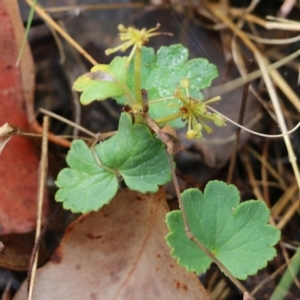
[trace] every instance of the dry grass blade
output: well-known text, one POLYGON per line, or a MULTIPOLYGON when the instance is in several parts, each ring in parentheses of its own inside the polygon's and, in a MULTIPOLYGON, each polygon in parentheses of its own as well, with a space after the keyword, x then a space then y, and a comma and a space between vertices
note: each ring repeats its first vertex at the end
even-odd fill
MULTIPOLYGON (((256 79, 260 77, 261 76, 261 72, 262 71, 258 70, 249 74, 243 78, 244 77, 238 78, 236 79, 226 83, 219 86, 214 87, 210 89, 212 95, 213 94, 220 94, 231 91, 237 88, 245 83, 256 79)), ((271 68, 275 69, 279 68, 298 57, 300 54, 300 50, 297 50, 297 51, 274 63, 267 66, 268 72, 271 68)))
MULTIPOLYGON (((240 139, 241 128, 239 127, 236 132, 236 137, 233 150, 231 157, 230 164, 227 177, 227 183, 231 183, 232 182, 233 174, 236 162, 236 158, 237 156, 240 139)), ((242 125, 244 117, 245 110, 249 87, 249 83, 246 83, 244 87, 242 101, 239 114, 239 118, 238 123, 242 125)))
MULTIPOLYGON (((49 26, 55 30, 71 45, 81 54, 93 65, 97 65, 97 63, 80 45, 63 30, 46 12, 38 5, 34 8, 36 10, 35 11, 49 26)), ((26 1, 31 7, 35 5, 34 4, 31 0, 26 0, 26 1)))
POLYGON ((281 279, 275 290, 269 299, 273 300, 280 299, 284 299, 285 296, 288 292, 293 282, 295 283, 299 290, 299 284, 298 279, 296 282, 295 280, 296 274, 299 269, 300 265, 300 249, 299 247, 295 254, 289 262, 288 268, 287 270, 281 279))
POLYGON ((251 163, 250 164, 249 154, 247 151, 243 151, 241 157, 242 155, 242 159, 245 165, 246 170, 249 178, 250 184, 252 187, 253 192, 256 198, 259 199, 263 199, 263 196, 259 187, 258 186, 254 173, 251 163))
MULTIPOLYGON (((283 78, 279 72, 271 67, 267 58, 262 54, 258 48, 240 28, 234 24, 232 20, 217 6, 209 5, 210 11, 232 30, 233 33, 240 38, 245 45, 251 50, 258 64, 274 109, 279 127, 284 134, 283 138, 287 149, 289 160, 292 166, 293 172, 297 182, 296 189, 300 190, 300 179, 299 168, 296 162, 296 156, 289 136, 285 134, 287 131, 287 125, 280 105, 278 96, 275 90, 275 84, 279 87, 288 99, 299 112, 300 110, 300 99, 283 78)), ((242 16, 247 20, 265 27, 265 28, 270 29, 300 30, 300 22, 288 22, 284 19, 274 19, 278 22, 267 22, 249 14, 243 15, 240 10, 236 15, 242 16)), ((279 229, 283 228, 299 208, 299 199, 295 199, 297 200, 289 206, 277 225, 279 229)), ((245 152, 244 157, 254 194, 259 198, 262 197, 260 189, 258 188, 256 180, 249 161, 248 155, 245 152)), ((287 263, 290 261, 286 251, 282 245, 281 246, 283 256, 287 263)), ((292 276, 291 283, 293 280, 297 287, 299 287, 299 283, 295 276, 292 276)), ((269 221, 274 224, 272 217, 269 221)), ((283 277, 287 276, 287 272, 286 272, 283 277)))
POLYGON ((280 220, 281 221, 277 224, 277 228, 281 230, 283 229, 290 220, 294 214, 298 211, 300 202, 300 198, 297 199, 297 200, 292 203, 280 220))
POLYGON ((256 36, 252 34, 247 34, 247 35, 250 39, 259 43, 266 44, 279 45, 283 45, 291 43, 294 43, 300 41, 300 35, 295 36, 295 37, 283 39, 271 39, 263 38, 256 36))
MULTIPOLYGON (((38 190, 38 194, 37 205, 38 203, 37 212, 37 217, 36 232, 35 241, 37 242, 41 232, 42 220, 43 198, 44 198, 45 188, 47 176, 48 160, 47 155, 48 157, 48 136, 47 136, 49 125, 49 117, 45 116, 43 119, 43 131, 42 146, 42 150, 40 168, 39 186, 38 190)), ((33 292, 33 288, 34 284, 38 257, 38 249, 35 253, 34 260, 32 268, 29 273, 30 273, 28 284, 29 282, 28 291, 28 300, 32 299, 33 292)))
MULTIPOLYGON (((229 290, 228 285, 225 279, 221 279, 221 281, 217 276, 215 279, 219 280, 215 282, 213 277, 209 282, 210 285, 213 280, 216 284, 212 290, 211 289, 212 288, 208 287, 208 291, 210 291, 211 290, 210 294, 211 300, 226 299, 227 299, 230 293, 230 288, 229 290)), ((217 275, 217 271, 215 274, 217 275)))
POLYGON ((62 6, 54 7, 44 8, 45 11, 50 13, 65 12, 77 11, 96 10, 107 10, 111 9, 132 8, 140 8, 145 7, 145 3, 116 3, 112 4, 93 4, 87 5, 89 4, 84 5, 68 6, 62 6))
POLYGON ((273 218, 277 218, 288 205, 291 200, 294 197, 298 194, 298 187, 296 183, 295 183, 292 185, 287 189, 286 189, 284 194, 277 200, 276 204, 272 207, 271 212, 273 218))
POLYGON ((257 151, 250 147, 246 147, 247 151, 248 151, 255 157, 260 161, 260 162, 268 171, 278 182, 280 187, 284 190, 285 190, 288 188, 286 183, 285 182, 278 173, 257 151))
POLYGON ((81 131, 94 138, 96 138, 96 134, 77 124, 69 120, 54 113, 42 108, 40 108, 39 111, 46 115, 57 119, 68 125, 76 127, 79 131, 81 131))
MULTIPOLYGON (((248 38, 245 33, 238 28, 231 20, 228 16, 224 15, 223 11, 219 7, 215 5, 208 5, 209 8, 212 13, 223 22, 232 30, 235 35, 237 35, 252 52, 254 55, 259 66, 273 105, 280 129, 284 135, 287 131, 286 123, 281 110, 277 94, 275 90, 273 81, 272 81, 269 73, 267 67, 269 64, 268 60, 262 55, 258 49, 248 38)), ((285 135, 283 137, 288 153, 290 162, 292 166, 293 170, 299 188, 300 190, 300 174, 298 166, 296 162, 296 158, 290 139, 288 135, 285 135)), ((276 72, 277 79, 281 76, 276 72)), ((270 73, 274 75, 275 69, 270 73)), ((283 78, 279 83, 282 84, 283 78)), ((276 82, 278 84, 278 79, 276 82)), ((299 102, 300 106, 300 100, 299 102)))

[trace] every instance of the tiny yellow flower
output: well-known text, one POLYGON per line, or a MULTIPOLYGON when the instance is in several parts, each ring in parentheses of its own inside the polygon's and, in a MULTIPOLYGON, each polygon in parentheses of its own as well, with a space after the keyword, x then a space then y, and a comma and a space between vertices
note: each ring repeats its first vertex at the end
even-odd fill
POLYGON ((187 131, 186 135, 187 139, 194 139, 196 135, 196 131, 191 129, 187 131))
POLYGON ((180 100, 184 104, 180 107, 180 111, 182 114, 182 120, 187 120, 188 124, 188 130, 186 134, 188 139, 198 138, 198 139, 202 138, 202 131, 203 129, 209 134, 213 132, 213 130, 210 126, 205 123, 205 121, 210 121, 214 122, 218 126, 225 126, 225 121, 222 117, 215 113, 210 113, 207 109, 207 104, 220 100, 220 97, 216 97, 205 101, 200 101, 189 96, 189 90, 188 92, 189 85, 189 81, 187 78, 183 78, 180 83, 181 88, 185 90, 185 94, 179 88, 174 91, 174 97, 180 100))
POLYGON ((216 126, 217 126, 221 127, 226 125, 225 121, 226 121, 223 117, 215 113, 213 115, 213 120, 216 126))
POLYGON ((184 78, 180 81, 180 84, 184 89, 188 89, 189 87, 189 82, 188 78, 184 78))
POLYGON ((146 28, 139 30, 133 27, 128 27, 127 29, 124 25, 120 24, 118 27, 120 39, 120 40, 125 42, 114 48, 107 49, 105 52, 106 55, 108 55, 115 52, 120 51, 125 52, 129 47, 133 46, 132 50, 128 58, 129 63, 137 49, 138 48, 140 49, 143 45, 147 43, 151 37, 163 34, 171 34, 167 33, 155 32, 160 26, 159 22, 156 26, 156 27, 146 30, 146 28))

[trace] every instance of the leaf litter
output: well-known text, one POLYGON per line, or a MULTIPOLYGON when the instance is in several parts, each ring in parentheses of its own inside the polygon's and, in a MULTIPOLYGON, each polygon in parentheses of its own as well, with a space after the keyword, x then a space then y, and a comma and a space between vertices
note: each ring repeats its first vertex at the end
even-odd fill
MULTIPOLYGON (((168 231, 164 218, 168 210, 163 187, 156 194, 143 194, 125 189, 119 192, 109 205, 104 206, 100 211, 82 216, 68 227, 60 246, 55 252, 49 262, 43 267, 37 270, 33 299, 45 300, 52 299, 85 299, 90 298, 108 300, 112 299, 127 300, 143 299, 147 300, 160 299, 171 299, 208 300, 209 297, 197 277, 193 274, 186 272, 184 268, 178 266, 170 254, 170 250, 166 243, 164 238, 168 231)), ((26 295, 26 283, 25 281, 13 300, 23 300, 26 295)))
MULTIPOLYGON (((219 147, 217 148, 221 148, 223 147, 219 147)), ((222 151, 223 151, 223 150, 222 149, 222 151)))

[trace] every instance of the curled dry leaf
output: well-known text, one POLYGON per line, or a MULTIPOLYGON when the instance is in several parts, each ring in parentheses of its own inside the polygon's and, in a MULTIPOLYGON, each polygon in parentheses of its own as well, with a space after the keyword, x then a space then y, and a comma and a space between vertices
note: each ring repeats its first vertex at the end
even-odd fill
POLYGON ((254 298, 251 298, 247 292, 244 292, 243 299, 244 300, 251 300, 254 298))
MULTIPOLYGON (((59 248, 55 252, 50 261, 43 267, 38 269, 35 283, 33 299, 45 300, 52 299, 63 299, 136 300, 170 299, 175 300, 190 299, 209 300, 208 296, 198 279, 194 274, 186 272, 184 268, 178 266, 170 254, 170 250, 165 241, 165 236, 168 232, 164 219, 168 209, 163 189, 155 194, 143 194, 123 189, 108 205, 103 207, 100 211, 83 216, 69 226, 59 248)), ((26 283, 24 283, 13 300, 26 299, 26 283)))
POLYGON ((185 148, 183 146, 180 142, 177 136, 177 134, 175 130, 169 125, 168 124, 162 128, 157 134, 157 135, 163 142, 166 145, 168 153, 174 155, 185 148))
POLYGON ((146 116, 146 120, 149 127, 156 133, 158 138, 163 142, 166 147, 167 151, 170 155, 174 155, 180 151, 184 149, 177 136, 177 135, 176 131, 169 125, 168 124, 162 128, 161 128, 152 120, 148 114, 146 116))
POLYGON ((7 123, 6 123, 0 127, 0 155, 5 146, 11 138, 13 136, 14 132, 14 128, 7 123))

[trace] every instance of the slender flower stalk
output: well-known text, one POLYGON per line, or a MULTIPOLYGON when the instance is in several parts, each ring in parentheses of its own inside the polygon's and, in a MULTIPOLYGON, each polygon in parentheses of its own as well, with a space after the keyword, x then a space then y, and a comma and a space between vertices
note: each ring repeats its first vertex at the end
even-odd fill
POLYGON ((137 104, 142 107, 143 106, 143 102, 141 94, 141 55, 141 49, 138 47, 136 47, 136 52, 134 66, 134 73, 135 79, 134 77, 135 83, 135 88, 136 104, 137 104))
POLYGON ((155 27, 146 30, 146 28, 139 30, 133 27, 128 27, 127 29, 124 25, 120 24, 118 27, 120 39, 120 40, 125 42, 114 48, 110 48, 105 51, 105 55, 109 55, 115 52, 120 51, 125 52, 129 47, 133 46, 133 47, 130 54, 128 58, 128 65, 137 50, 137 49, 141 49, 141 47, 147 43, 151 37, 157 36, 160 35, 173 35, 170 33, 155 32, 160 26, 159 22, 155 27))
POLYGON ((114 48, 107 49, 105 52, 106 55, 108 55, 118 51, 122 51, 122 52, 126 51, 129 47, 133 47, 127 60, 127 66, 129 66, 130 62, 135 54, 134 74, 135 82, 135 103, 142 107, 143 104, 141 94, 141 59, 142 61, 141 54, 141 47, 148 42, 150 38, 156 36, 164 34, 173 35, 169 33, 155 32, 160 26, 160 24, 158 24, 153 28, 146 30, 146 28, 139 30, 133 27, 126 28, 124 25, 120 24, 118 27, 120 39, 124 43, 114 48))
POLYGON ((188 139, 198 138, 198 139, 202 138, 202 132, 203 128, 207 133, 212 133, 213 129, 204 122, 207 121, 212 121, 217 126, 221 127, 225 125, 225 120, 221 116, 216 113, 212 113, 207 110, 207 104, 220 100, 219 96, 213 98, 205 101, 200 101, 191 97, 189 93, 189 80, 186 78, 180 81, 180 87, 175 90, 173 96, 181 101, 182 105, 179 107, 179 111, 171 115, 160 118, 155 120, 158 124, 162 124, 180 118, 188 123, 188 129, 186 135, 188 139))

